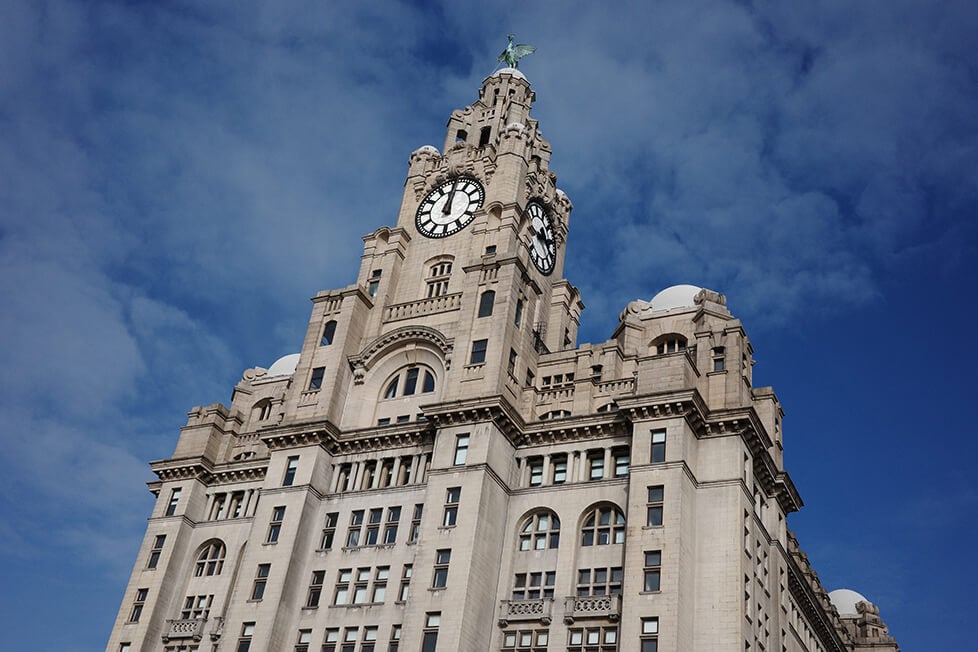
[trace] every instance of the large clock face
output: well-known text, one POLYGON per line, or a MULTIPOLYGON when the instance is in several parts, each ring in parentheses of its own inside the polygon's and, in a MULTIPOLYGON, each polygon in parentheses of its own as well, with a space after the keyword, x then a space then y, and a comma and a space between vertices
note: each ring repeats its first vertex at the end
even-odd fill
POLYGON ((556 258, 556 244, 552 220, 543 206, 536 202, 530 202, 527 206, 527 212, 530 218, 531 240, 529 249, 532 262, 544 275, 550 275, 554 269, 556 258))
POLYGON ((452 235, 467 226, 473 220, 475 211, 481 207, 484 199, 484 190, 481 184, 473 178, 459 177, 441 184, 428 193, 419 206, 416 215, 416 228, 422 235, 432 238, 439 238, 452 235))

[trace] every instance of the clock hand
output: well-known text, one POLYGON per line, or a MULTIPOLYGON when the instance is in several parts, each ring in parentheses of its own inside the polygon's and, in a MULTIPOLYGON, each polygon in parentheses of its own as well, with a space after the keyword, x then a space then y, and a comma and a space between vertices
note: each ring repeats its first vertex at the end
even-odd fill
POLYGON ((443 214, 447 215, 450 214, 454 197, 455 191, 456 193, 457 180, 453 182, 452 187, 447 200, 442 210, 443 214))

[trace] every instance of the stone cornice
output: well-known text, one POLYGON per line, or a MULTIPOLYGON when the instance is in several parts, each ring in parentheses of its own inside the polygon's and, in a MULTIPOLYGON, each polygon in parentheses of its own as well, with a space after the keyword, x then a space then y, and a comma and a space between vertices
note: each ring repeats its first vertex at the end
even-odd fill
POLYGON ((156 461, 151 463, 151 468, 161 481, 186 480, 197 480, 208 486, 262 480, 265 476, 267 468, 267 458, 215 465, 202 457, 156 461))
POLYGON ((494 423, 514 446, 519 446, 524 438, 525 424, 518 411, 499 395, 483 397, 421 406, 427 418, 438 428, 489 421, 494 423))
POLYGON ((607 412, 578 417, 561 418, 531 423, 526 429, 520 445, 531 446, 547 444, 555 444, 571 441, 581 441, 618 436, 627 436, 631 434, 630 423, 618 412, 607 412))
POLYGON ((433 441, 432 425, 428 422, 422 421, 379 427, 374 427, 344 432, 327 419, 322 421, 293 424, 263 430, 259 439, 271 450, 318 445, 334 455, 343 455, 364 452, 373 452, 429 444, 433 441))
POLYGON ((788 548, 786 556, 788 575, 788 586, 790 594, 816 632, 821 643, 829 650, 840 652, 849 652, 851 648, 848 641, 843 639, 845 630, 834 616, 836 612, 825 589, 820 584, 817 575, 811 567, 805 554, 800 548, 794 535, 789 529, 788 534, 788 548))

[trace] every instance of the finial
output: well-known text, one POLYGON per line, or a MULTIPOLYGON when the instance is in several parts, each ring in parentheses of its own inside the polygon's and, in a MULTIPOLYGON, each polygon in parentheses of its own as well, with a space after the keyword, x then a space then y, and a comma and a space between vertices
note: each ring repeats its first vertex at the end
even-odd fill
POLYGON ((498 57, 497 61, 506 63, 508 67, 514 68, 518 68, 518 60, 536 51, 536 47, 528 44, 520 44, 514 45, 515 34, 508 34, 508 44, 506 48, 498 57))

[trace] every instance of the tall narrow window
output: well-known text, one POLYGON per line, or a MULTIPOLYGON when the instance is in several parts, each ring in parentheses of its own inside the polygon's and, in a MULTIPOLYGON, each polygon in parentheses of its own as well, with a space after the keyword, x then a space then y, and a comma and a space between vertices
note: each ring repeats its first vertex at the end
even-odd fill
POLYGON ((414 507, 409 534, 408 543, 415 543, 419 540, 421 523, 423 508, 423 504, 416 504, 414 507))
POLYGON ((129 622, 134 623, 139 622, 146 601, 148 597, 148 588, 139 588, 136 592, 132 608, 130 613, 129 622))
POLYGON ((416 367, 412 367, 407 370, 405 381, 404 390, 404 396, 412 395, 416 392, 418 377, 419 377, 420 369, 416 367))
POLYGON ((356 581, 354 585, 353 604, 365 604, 367 601, 367 594, 371 571, 369 567, 357 568, 356 577, 356 581))
POLYGON ((354 510, 351 514, 351 518, 347 541, 346 543, 347 547, 356 547, 360 545, 360 537, 364 516, 364 510, 354 510))
POLYGON ((715 347, 712 349, 713 371, 715 372, 724 371, 725 367, 725 347, 715 347))
POLYGON ((657 652, 658 618, 642 618, 641 647, 639 652, 657 652))
POLYGON ((660 590, 661 562, 661 551, 645 551, 644 556, 644 592, 656 592, 660 590))
POLYGON ((432 584, 432 588, 445 588, 447 584, 447 580, 451 555, 451 549, 442 549, 436 551, 436 555, 434 569, 432 584))
POLYGON ((385 601, 386 589, 389 578, 390 570, 390 566, 381 566, 376 569, 372 590, 371 603, 380 604, 385 601))
POLYGON ((519 299, 516 304, 514 314, 514 324, 518 329, 521 325, 522 317, 523 315, 524 303, 523 299, 519 299))
POLYGON ((285 506, 275 506, 273 510, 266 539, 266 543, 275 543, 278 541, 284 519, 286 508, 285 506))
POLYGON ((629 475, 630 452, 627 447, 613 449, 614 467, 614 477, 625 477, 629 475))
POLYGON ((342 569, 338 571, 337 581, 334 594, 334 599, 333 604, 341 606, 349 603, 350 597, 350 587, 353 572, 352 569, 342 569))
POLYGON ((368 292, 369 296, 374 297, 378 294, 380 279, 382 274, 382 270, 372 270, 370 278, 368 284, 368 292))
POLYGON ((552 480, 553 484, 561 484, 566 481, 567 469, 567 459, 566 455, 552 457, 551 461, 552 473, 552 480))
POLYGON ((250 652, 250 646, 255 628, 255 622, 246 622, 242 624, 241 634, 238 640, 236 652, 250 652))
POLYGON ((469 443, 469 434, 463 434, 458 436, 457 434, 454 458, 454 465, 465 465, 467 458, 467 454, 469 443))
POLYGON ((339 641, 340 632, 338 628, 327 628, 325 632, 324 641, 322 648, 322 652, 336 652, 339 641))
POLYGON ((368 626, 364 628, 360 652, 375 652, 378 630, 377 626, 368 626))
POLYGON ((172 489, 167 507, 164 516, 171 516, 175 514, 178 505, 182 490, 179 486, 176 488, 172 489))
POLYGON ((437 644, 438 633, 438 629, 440 625, 440 612, 430 612, 426 614, 425 625, 423 630, 422 647, 421 652, 435 652, 437 644))
POLYGON ((396 541, 398 527, 401 511, 401 506, 394 506, 387 509, 387 518, 384 533, 383 543, 386 545, 393 545, 396 541))
POLYGON ((157 535, 154 540, 154 543, 150 553, 147 565, 147 569, 156 569, 161 556, 166 537, 166 535, 157 535))
POLYGON ((487 290, 481 294, 478 312, 478 317, 481 318, 491 316, 493 312, 495 293, 493 290, 487 290))
POLYGON ((342 652, 355 652, 358 633, 358 626, 344 629, 344 639, 342 648, 342 652))
POLYGON ((311 629, 300 629, 297 638, 297 642, 294 649, 294 652, 309 652, 309 645, 311 641, 312 631, 311 629))
POLYGON ((529 480, 530 486, 540 486, 543 482, 543 457, 535 457, 528 460, 530 478, 529 480))
POLYGON ((388 646, 388 652, 399 652, 399 644, 401 637, 401 630, 402 626, 399 624, 394 624, 392 628, 388 646))
POLYGON ((413 571, 413 564, 405 564, 403 567, 400 588, 397 602, 406 602, 409 594, 409 589, 413 571))
POLYGON ((377 545, 379 538, 379 534, 381 526, 383 510, 382 508, 376 508, 369 510, 366 530, 366 537, 363 544, 367 546, 377 545))
POLYGON ((509 353, 509 357, 507 365, 507 370, 510 376, 515 376, 515 372, 517 359, 517 352, 511 348, 509 353))
POLYGON ((333 544, 338 517, 338 513, 336 512, 326 514, 320 549, 325 550, 331 549, 333 544))
POLYGON ((470 358, 470 364, 484 364, 486 359, 487 344, 487 340, 482 339, 473 341, 470 358))
POLYGON ((461 492, 461 487, 452 487, 447 490, 446 502, 444 510, 443 526, 450 527, 456 525, 461 492))
POLYGON ((331 345, 334 339, 337 323, 335 320, 330 320, 325 324, 321 340, 321 346, 331 345))
POLYGON ((299 461, 299 456, 290 456, 287 460, 287 465, 282 484, 284 486, 290 486, 294 483, 299 461))
POLYGON ((663 523, 663 509, 664 489, 663 485, 648 486, 647 521, 647 526, 661 526, 663 523))
POLYGON ((316 391, 321 389, 325 373, 325 367, 315 367, 312 371, 308 388, 309 391, 316 391))
POLYGON ((588 452, 589 476, 589 480, 601 480, 604 476, 604 450, 588 452))
POLYGON ((651 462, 656 463, 665 461, 666 433, 663 429, 663 431, 652 431, 651 457, 651 462))
POLYGON ((270 571, 271 564, 267 563, 258 565, 251 595, 251 600, 262 600, 265 590, 270 571))
POLYGON ((318 570, 313 572, 307 596, 306 608, 317 608, 320 603, 325 577, 325 570, 318 570))
POLYGON ((483 127, 480 131, 479 148, 489 144, 490 139, 491 135, 491 127, 483 127))

